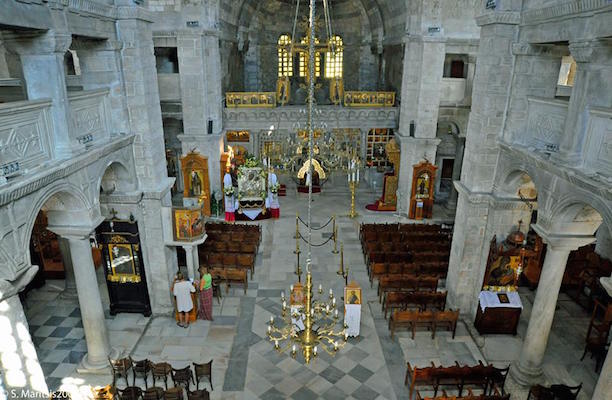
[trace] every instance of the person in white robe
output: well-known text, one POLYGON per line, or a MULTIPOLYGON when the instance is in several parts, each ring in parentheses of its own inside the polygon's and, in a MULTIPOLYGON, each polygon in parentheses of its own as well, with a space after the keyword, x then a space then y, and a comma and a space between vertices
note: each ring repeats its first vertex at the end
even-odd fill
POLYGON ((232 192, 231 196, 227 194, 228 189, 233 188, 232 182, 232 178, 228 168, 225 173, 223 181, 224 191, 225 218, 226 222, 231 222, 235 221, 235 213, 236 207, 235 196, 232 192))

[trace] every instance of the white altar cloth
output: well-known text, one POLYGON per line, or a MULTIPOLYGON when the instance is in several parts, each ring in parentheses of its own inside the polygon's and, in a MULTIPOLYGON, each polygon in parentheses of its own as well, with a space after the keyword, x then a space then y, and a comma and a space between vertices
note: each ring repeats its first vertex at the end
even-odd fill
POLYGON ((252 220, 255 220, 262 211, 261 209, 251 209, 249 210, 242 210, 242 213, 252 220))
POLYGON ((344 321, 347 326, 346 333, 351 337, 356 337, 360 335, 360 330, 361 304, 345 304, 345 316, 344 321))
POLYGON ((523 308, 518 292, 513 291, 509 292, 503 292, 481 291, 479 295, 480 306, 483 312, 487 308, 498 308, 502 307, 507 308, 523 308), (506 294, 508 297, 509 303, 502 303, 499 299, 498 294, 506 294))

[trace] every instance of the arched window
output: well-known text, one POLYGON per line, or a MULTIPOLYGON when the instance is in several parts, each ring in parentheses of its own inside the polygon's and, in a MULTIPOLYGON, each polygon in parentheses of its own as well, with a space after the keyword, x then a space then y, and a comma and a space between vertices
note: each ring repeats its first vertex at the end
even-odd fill
POLYGON ((278 43, 278 77, 289 77, 293 76, 293 65, 291 56, 290 51, 291 42, 291 38, 288 34, 284 34, 279 37, 278 43))
MULTIPOLYGON (((299 55, 299 77, 306 77, 307 73, 308 73, 307 62, 308 53, 300 52, 299 55)), ((315 54, 315 77, 321 77, 321 53, 317 51, 315 54)), ((305 37, 300 43, 305 45, 307 42, 305 37)), ((319 44, 319 39, 315 38, 315 44, 319 44)))
POLYGON ((342 78, 343 74, 343 42, 341 37, 336 35, 330 41, 331 51, 327 52, 325 62, 325 78, 342 78))

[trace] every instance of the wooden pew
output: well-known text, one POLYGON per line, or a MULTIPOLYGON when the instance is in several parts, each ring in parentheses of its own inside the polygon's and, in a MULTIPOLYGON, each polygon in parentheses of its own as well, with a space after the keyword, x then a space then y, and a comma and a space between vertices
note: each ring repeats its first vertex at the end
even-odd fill
POLYGON ((416 328, 420 326, 424 326, 431 330, 433 339, 437 330, 441 328, 452 331, 452 337, 455 338, 456 326, 459 314, 459 311, 447 310, 449 311, 415 311, 408 310, 404 311, 395 311, 392 315, 389 322, 389 328, 391 332, 391 339, 393 339, 394 332, 398 328, 405 327, 412 330, 412 338, 414 341, 416 328))

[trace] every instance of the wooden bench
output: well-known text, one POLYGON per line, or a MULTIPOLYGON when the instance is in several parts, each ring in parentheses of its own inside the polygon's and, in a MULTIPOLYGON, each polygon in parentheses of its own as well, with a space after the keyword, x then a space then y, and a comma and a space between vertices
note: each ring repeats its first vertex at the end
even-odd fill
POLYGON ((455 337, 456 326, 459 315, 459 311, 414 311, 409 310, 405 311, 395 311, 392 315, 389 322, 389 328, 391 332, 391 340, 396 329, 404 327, 412 330, 412 339, 414 340, 417 327, 424 326, 431 330, 433 339, 437 330, 442 327, 452 332, 452 338, 455 337))
POLYGON ((427 292, 423 292, 419 291, 415 292, 391 291, 386 293, 386 294, 382 309, 386 320, 387 316, 387 313, 390 309, 392 313, 396 309, 405 309, 411 306, 416 306, 421 310, 425 310, 429 307, 441 310, 444 310, 446 303, 447 291, 439 292, 435 291, 427 292))

